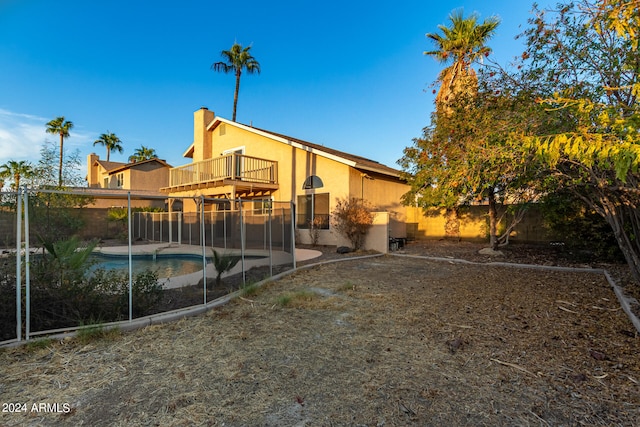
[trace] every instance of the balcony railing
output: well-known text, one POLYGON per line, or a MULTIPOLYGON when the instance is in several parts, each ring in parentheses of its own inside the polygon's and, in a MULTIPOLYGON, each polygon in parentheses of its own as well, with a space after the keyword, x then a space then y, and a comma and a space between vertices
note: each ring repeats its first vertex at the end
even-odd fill
POLYGON ((226 180, 236 180, 246 182, 272 184, 277 184, 277 162, 234 153, 170 169, 170 177, 169 186, 173 187, 204 184, 211 182, 226 180))

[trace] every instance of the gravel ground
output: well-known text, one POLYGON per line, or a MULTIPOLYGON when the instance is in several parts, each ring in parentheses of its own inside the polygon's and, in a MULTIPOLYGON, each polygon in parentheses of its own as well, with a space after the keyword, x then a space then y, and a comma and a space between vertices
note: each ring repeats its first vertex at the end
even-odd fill
MULTIPOLYGON (((113 333, 94 340, 78 339, 55 341, 0 352, 0 395, 7 410, 0 415, 0 425, 219 426, 475 426, 556 425, 633 426, 640 417, 640 339, 602 274, 590 272, 545 271, 487 264, 496 260, 554 265, 572 263, 532 247, 509 249, 499 258, 477 254, 482 245, 446 242, 422 242, 408 245, 403 252, 411 257, 384 256, 357 258, 303 269, 260 288, 253 288, 227 305, 195 317, 127 333, 113 333), (446 259, 437 261, 412 257, 419 255, 446 259), (460 257, 478 264, 453 262, 460 257), (25 410, 9 411, 23 403, 25 410)), ((345 258, 332 248, 321 248, 323 255, 315 262, 345 258)))

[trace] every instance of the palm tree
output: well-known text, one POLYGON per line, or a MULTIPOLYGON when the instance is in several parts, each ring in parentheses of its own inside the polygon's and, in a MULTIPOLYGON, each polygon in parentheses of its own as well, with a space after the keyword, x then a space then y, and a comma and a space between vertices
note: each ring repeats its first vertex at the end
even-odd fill
POLYGON ((26 161, 8 161, 8 162, 0 166, 0 178, 13 178, 13 184, 12 186, 15 191, 18 191, 20 184, 21 177, 29 178, 34 175, 34 171, 30 163, 26 161))
POLYGON ((69 130, 73 128, 73 123, 70 121, 65 121, 64 115, 54 119, 47 123, 47 127, 46 132, 52 134, 58 134, 60 137, 60 148, 59 165, 59 169, 58 186, 62 186, 62 179, 63 157, 63 145, 64 139, 70 136, 69 130))
POLYGON ((101 134, 99 138, 94 141, 93 145, 101 145, 105 146, 107 151, 107 155, 106 160, 109 161, 110 157, 110 151, 116 151, 122 153, 123 151, 122 142, 114 133, 108 132, 101 134))
POLYGON ((249 52, 251 46, 244 48, 239 43, 234 43, 230 50, 222 50, 221 55, 225 61, 213 63, 211 67, 214 71, 229 73, 234 72, 236 77, 236 82, 234 96, 233 114, 232 119, 235 123, 236 119, 236 115, 238 95, 240 86, 240 79, 243 69, 247 71, 248 74, 260 73, 260 65, 254 57, 249 52))
POLYGON ((439 25, 438 28, 442 31, 442 35, 435 33, 427 33, 426 37, 432 40, 436 46, 436 50, 423 52, 424 54, 432 56, 441 63, 453 63, 442 71, 437 79, 442 82, 436 98, 436 106, 442 106, 451 103, 456 92, 474 90, 477 83, 477 77, 471 65, 484 57, 488 55, 492 50, 485 44, 493 35, 500 21, 497 17, 490 17, 479 24, 477 12, 464 19, 462 10, 455 10, 448 16, 452 26, 439 25))
POLYGON ((141 147, 136 149, 133 155, 128 158, 129 162, 135 162, 147 160, 152 159, 158 157, 154 148, 146 148, 143 144, 141 147))

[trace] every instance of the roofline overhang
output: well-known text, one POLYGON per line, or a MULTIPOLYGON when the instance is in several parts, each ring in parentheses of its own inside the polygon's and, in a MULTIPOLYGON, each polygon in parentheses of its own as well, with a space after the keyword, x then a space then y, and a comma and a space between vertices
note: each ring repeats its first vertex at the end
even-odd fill
POLYGON ((182 157, 191 158, 193 158, 193 154, 195 149, 195 143, 193 142, 187 149, 183 154, 182 157))
POLYGON ((169 168, 173 167, 164 161, 164 160, 156 158, 151 158, 153 159, 149 159, 137 162, 129 163, 107 171, 107 172, 110 176, 111 174, 126 170, 126 169, 130 169, 138 165, 146 163, 150 163, 154 161, 160 163, 161 165, 168 166, 169 168))
POLYGON ((223 123, 231 125, 252 133, 268 138, 311 153, 345 164, 352 167, 356 167, 357 163, 353 161, 313 148, 307 146, 294 141, 271 134, 230 120, 219 117, 216 117, 207 127, 207 131, 213 131, 219 124, 223 123))
POLYGON ((392 173, 388 170, 384 170, 359 164, 356 164, 355 168, 359 170, 363 170, 378 173, 384 175, 389 176, 403 180, 401 173, 392 173))

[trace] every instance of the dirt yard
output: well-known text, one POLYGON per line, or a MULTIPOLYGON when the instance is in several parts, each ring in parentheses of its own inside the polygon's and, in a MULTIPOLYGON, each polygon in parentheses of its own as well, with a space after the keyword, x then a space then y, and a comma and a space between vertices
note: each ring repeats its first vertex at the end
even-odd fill
MULTIPOLYGON (((200 316, 86 343, 70 340, 50 343, 42 348, 6 349, 0 353, 0 394, 3 406, 0 425, 219 426, 574 426, 633 426, 640 418, 640 339, 602 274, 562 272, 425 260, 409 257, 383 256, 333 263, 302 270, 200 316)), ((408 247, 406 253, 490 261, 477 255, 471 245, 408 247)), ((520 254, 523 259, 539 263, 554 263, 548 258, 520 254)), ((513 251, 504 260, 518 260, 513 251)))

